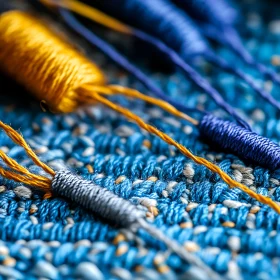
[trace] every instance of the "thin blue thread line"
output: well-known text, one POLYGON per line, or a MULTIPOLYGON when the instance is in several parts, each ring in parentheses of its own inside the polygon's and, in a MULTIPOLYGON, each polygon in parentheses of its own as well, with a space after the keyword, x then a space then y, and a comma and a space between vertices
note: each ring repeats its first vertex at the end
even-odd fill
MULTIPOLYGON (((60 13, 67 25, 69 26, 97 47, 112 59, 136 77, 159 97, 175 106, 176 108, 185 112, 190 111, 198 111, 198 109, 187 107, 175 101, 160 90, 154 86, 152 82, 145 74, 132 64, 123 56, 119 53, 107 43, 98 37, 92 32, 81 24, 71 13, 64 9, 60 9, 60 13)), ((134 29, 134 33, 137 38, 150 43, 155 46, 172 59, 176 66, 180 67, 196 84, 201 89, 210 95, 216 103, 237 120, 240 124, 250 130, 250 127, 244 120, 240 118, 232 107, 226 103, 216 89, 215 89, 191 67, 183 61, 177 53, 169 48, 160 41, 139 30, 134 29)), ((205 114, 207 112, 201 111, 205 114)))
POLYGON ((106 42, 97 36, 92 32, 80 23, 71 13, 64 9, 59 9, 59 12, 66 24, 70 27, 89 41, 90 43, 94 45, 113 60, 130 73, 132 74, 148 88, 153 93, 157 96, 167 101, 178 109, 184 112, 197 112, 201 113, 206 114, 206 112, 202 110, 195 108, 185 106, 169 97, 159 88, 155 85, 153 81, 146 76, 140 69, 136 67, 131 63, 122 55, 106 42))

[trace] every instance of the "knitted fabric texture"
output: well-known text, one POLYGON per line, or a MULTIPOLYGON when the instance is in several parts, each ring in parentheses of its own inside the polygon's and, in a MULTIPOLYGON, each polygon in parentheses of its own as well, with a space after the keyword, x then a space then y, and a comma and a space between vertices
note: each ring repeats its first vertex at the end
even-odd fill
MULTIPOLYGON (((18 129, 43 161, 56 170, 66 169, 134 204, 137 209, 142 212, 146 220, 170 238, 181 244, 187 251, 197 255, 204 262, 224 278, 233 279, 280 279, 280 216, 267 206, 261 205, 237 188, 230 188, 216 175, 203 166, 197 165, 157 138, 148 134, 116 113, 102 106, 88 106, 66 115, 57 115, 41 111, 37 102, 11 80, 1 74, 0 82, 7 87, 1 87, 0 104, 0 119, 18 129)), ((198 279, 207 279, 204 271, 190 266, 142 229, 135 231, 118 227, 88 210, 58 196, 43 200, 43 193, 24 185, 0 178, 0 279, 198 279)), ((236 156, 219 151, 219 147, 210 146, 200 137, 197 129, 186 122, 141 101, 134 101, 112 96, 112 100, 132 109, 149 123, 170 134, 179 142, 188 147, 196 154, 216 163, 224 171, 256 192, 270 197, 280 203, 280 171, 257 166, 250 162, 243 162, 236 156)), ((198 69, 205 72, 213 84, 222 92, 226 100, 236 107, 257 133, 279 143, 280 134, 279 113, 269 104, 256 95, 250 88, 233 76, 211 68, 206 64, 198 64, 198 69)), ((272 8, 275 15, 265 7, 251 1, 248 5, 243 7, 246 18, 243 23, 248 31, 242 34, 246 46, 257 59, 268 65, 272 62, 277 68, 280 64, 280 58, 274 54, 279 53, 280 22, 275 21, 279 7, 272 8), (263 12, 266 16, 267 22, 262 21, 263 12), (255 14, 245 12, 254 9, 255 14)), ((145 64, 143 68, 158 84, 183 104, 213 112, 223 119, 224 114, 207 95, 193 87, 180 73, 164 73, 145 64)), ((138 89, 145 93, 145 88, 103 56, 74 37, 73 41, 77 42, 85 49, 85 53, 100 65, 108 75, 111 83, 116 83, 138 89)), ((46 175, 27 158, 23 149, 14 145, 8 137, 0 133, 0 148, 35 174, 46 175)), ((222 48, 217 50, 227 61, 254 75, 258 83, 259 76, 253 70, 249 70, 229 51, 222 48)), ((150 62, 139 55, 139 48, 129 47, 130 52, 138 50, 132 61, 139 64, 150 62)), ((271 82, 259 83, 277 97, 278 88, 272 89, 271 82)), ((118 42, 125 48, 132 45, 121 37, 118 42)))

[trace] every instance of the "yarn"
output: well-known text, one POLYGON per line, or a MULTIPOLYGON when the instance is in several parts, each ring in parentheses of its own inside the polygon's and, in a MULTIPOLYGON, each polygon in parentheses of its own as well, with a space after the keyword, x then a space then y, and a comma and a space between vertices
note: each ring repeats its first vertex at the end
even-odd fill
MULTIPOLYGON (((235 75, 243 80, 259 94, 263 98, 280 110, 280 103, 276 100, 267 92, 256 85, 252 79, 234 66, 229 65, 226 61, 214 54, 207 43, 204 38, 200 33, 199 27, 186 15, 178 8, 165 0, 146 1, 136 0, 131 1, 115 0, 117 1, 96 2, 95 5, 104 10, 118 17, 122 18, 126 21, 150 33, 164 41, 165 43, 181 55, 184 60, 192 60, 196 57, 201 56, 215 65, 235 75), (134 13, 140 15, 136 17, 132 16, 134 13)), ((52 0, 41 0, 42 2, 51 3, 55 3, 66 7, 71 8, 73 0, 63 0, 56 2, 52 0)), ((263 73, 265 66, 257 64, 257 69, 263 73)), ((137 30, 134 29, 133 35, 143 40, 138 34, 137 30)), ((146 40, 156 46, 153 40, 146 40)), ((106 24, 106 19, 102 20, 102 24, 106 24)), ((172 60, 174 64, 180 67, 176 62, 172 60)), ((123 28, 117 30, 122 33, 123 28)), ((274 79, 277 80, 276 73, 274 79)), ((78 12, 83 11, 80 8, 78 12)), ((75 9, 76 5, 74 5, 73 10, 75 9)), ((97 20, 95 16, 93 20, 97 20)))
POLYGON ((199 125, 199 129, 202 137, 208 139, 223 149, 233 152, 238 155, 244 158, 274 170, 280 168, 280 152, 279 145, 253 132, 247 130, 231 122, 222 120, 211 115, 205 115, 202 119, 199 125))
MULTIPOLYGON (((174 106, 178 109, 184 112, 197 112, 201 113, 202 111, 198 109, 186 106, 170 97, 159 88, 149 77, 115 49, 109 44, 105 41, 100 38, 85 27, 69 13, 65 10, 61 10, 60 13, 63 18, 68 25, 74 30, 84 37, 91 43, 104 53, 123 68, 134 76, 149 90, 155 95, 160 98, 168 102, 174 106)), ((111 28, 115 28, 119 29, 120 24, 116 23, 111 19, 105 21, 110 23, 112 20, 114 23, 111 28)), ((92 16, 91 9, 85 9, 89 16, 92 16)), ((128 28, 124 28, 123 31, 126 32, 128 28)), ((77 9, 79 12, 79 5, 77 9)))
MULTIPOLYGON (((37 71, 28 69, 18 68, 14 65, 9 65, 5 56, 0 56, 0 59, 7 68, 7 72, 11 74, 17 69, 17 78, 26 86, 32 86, 37 98, 41 99, 45 98, 49 103, 48 106, 56 111, 61 110, 68 111, 70 108, 63 108, 68 104, 72 105, 71 109, 74 110, 78 104, 85 104, 98 102, 120 113, 136 123, 145 130, 157 136, 167 143, 175 147, 184 155, 188 157, 197 163, 205 166, 212 171, 218 174, 226 183, 232 187, 238 187, 252 197, 263 203, 267 204, 280 214, 280 206, 269 198, 254 192, 244 185, 234 180, 217 166, 203 158, 194 155, 185 147, 174 140, 174 139, 153 126, 146 123, 139 117, 130 111, 110 101, 102 96, 102 94, 112 94, 115 90, 124 92, 129 95, 133 94, 144 98, 141 93, 131 93, 129 89, 120 87, 108 86, 101 87, 104 81, 104 77, 101 71, 95 65, 91 66, 91 62, 81 55, 75 56, 76 51, 63 42, 50 31, 34 18, 22 12, 13 11, 5 14, 0 17, 0 38, 2 53, 13 58, 15 63, 17 57, 17 65, 22 65, 21 62, 29 61, 29 68, 42 69, 46 71, 37 71), (52 99, 56 88, 60 88, 62 92, 66 95, 67 103, 64 98, 60 92, 59 101, 52 99), (50 58, 45 55, 39 56, 40 50, 37 51, 36 46, 42 49, 49 48, 50 58), (28 37, 30 41, 26 41, 22 36, 24 34, 22 30, 26 31, 26 36, 36 31, 41 32, 34 37, 28 37), (53 57, 52 47, 57 52, 58 58, 53 57), (26 72, 31 73, 32 77, 25 77, 26 72), (25 48, 22 50, 22 41, 25 42, 25 48), (32 78, 34 81, 34 85, 29 85, 32 78), (41 85, 35 85, 41 78, 41 85), (53 74, 59 74, 58 80, 53 74), (71 89, 71 96, 66 90, 71 89), (66 64, 60 63, 63 58, 66 64), (89 68, 89 72, 81 71, 89 68), (89 82, 91 75, 93 76, 93 80, 89 82), (80 75, 85 72, 85 78, 80 75), (70 96, 76 98, 71 101, 70 96), (71 72, 71 67, 73 67, 74 72, 71 72), (50 67, 47 72, 46 66, 50 67), (53 47, 53 43, 58 44, 53 47), (80 73, 77 69, 81 69, 80 73), (60 69, 60 74, 57 69, 60 69)), ((53 170, 46 168, 34 155, 22 137, 9 126, 4 126, 7 133, 16 143, 24 147, 26 151, 32 158, 38 166, 43 168, 49 174, 53 175, 53 170)), ((157 105, 159 106, 163 105, 167 111, 173 112, 178 116, 184 117, 185 115, 163 101, 157 105)), ((22 177, 14 177, 14 180, 20 181, 22 177)), ((5 170, 0 168, 2 173, 6 178, 5 170)), ((44 188, 45 191, 50 191, 50 188, 44 188)), ((21 175, 28 177, 24 172, 21 175)), ((149 97, 147 101, 152 102, 149 97)), ((8 167, 13 167, 11 163, 8 167)))
POLYGON ((227 0, 207 0, 209 1, 201 0, 172 0, 172 2, 176 3, 179 7, 183 9, 193 18, 199 22, 205 22, 217 26, 221 28, 225 26, 233 25, 237 22, 238 16, 237 10, 232 6, 234 5, 227 0))
MULTIPOLYGON (((167 55, 175 64, 177 66, 182 69, 195 84, 209 95, 216 103, 216 104, 222 108, 236 119, 240 125, 250 129, 249 125, 241 118, 238 115, 232 107, 228 103, 224 101, 219 92, 211 86, 209 82, 205 79, 197 72, 187 64, 171 49, 155 38, 138 30, 134 29, 133 32, 139 38, 156 46, 159 50, 167 55)), ((141 81, 150 89, 152 89, 153 93, 164 100, 169 102, 177 108, 185 112, 188 111, 194 111, 194 109, 188 108, 170 98, 156 88, 144 77, 142 73, 125 58, 120 54, 113 50, 103 41, 101 45, 97 37, 80 23, 67 11, 61 10, 60 13, 68 25, 73 29, 84 36, 88 40, 95 45, 96 45, 111 58, 135 76, 141 81)), ((106 20, 108 16, 103 18, 100 12, 90 7, 75 1, 56 2, 57 5, 61 5, 73 9, 73 10, 82 14, 107 26, 106 20), (97 12, 97 17, 95 16, 95 12, 97 12)), ((123 29, 126 34, 127 28, 118 28, 114 27, 122 32, 123 29)), ((44 0, 43 3, 49 3, 49 0, 44 0)), ((115 26, 120 26, 120 22, 119 24, 115 26)))
POLYGON ((20 83, 25 85, 27 89, 33 93, 40 101, 43 99, 52 111, 65 113, 73 111, 80 105, 79 99, 74 90, 81 84, 87 83, 104 84, 105 79, 103 74, 96 65, 92 63, 65 42, 55 36, 42 24, 36 24, 35 19, 28 15, 18 11, 11 11, 1 15, 0 22, 0 57, 1 63, 0 68, 6 72, 20 83))
POLYGON ((53 192, 57 195, 60 195, 68 198, 74 201, 88 209, 98 214, 102 217, 112 222, 118 226, 125 227, 130 227, 137 223, 139 219, 144 217, 144 213, 128 201, 121 198, 105 188, 103 188, 87 180, 84 180, 76 175, 73 174, 69 171, 57 171, 54 177, 51 184, 53 192))

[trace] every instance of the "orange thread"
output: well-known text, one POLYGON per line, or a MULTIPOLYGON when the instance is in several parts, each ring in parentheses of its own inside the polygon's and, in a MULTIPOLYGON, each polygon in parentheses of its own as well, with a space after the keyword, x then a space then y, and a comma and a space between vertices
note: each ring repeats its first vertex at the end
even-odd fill
POLYGON ((104 25, 105 26, 117 31, 126 34, 132 34, 133 32, 131 28, 114 18, 92 7, 75 0, 40 0, 44 5, 53 6, 59 6, 73 11, 87 18, 104 25))
POLYGON ((36 165, 40 167, 46 172, 53 176, 55 175, 55 172, 48 166, 42 162, 40 160, 34 152, 26 142, 22 136, 16 131, 8 125, 0 121, 0 126, 11 139, 13 142, 24 148, 29 157, 31 158, 36 165))
MULTIPOLYGON (((12 180, 34 186, 39 188, 45 191, 50 191, 51 179, 47 178, 43 176, 31 173, 29 170, 19 164, 14 160, 6 155, 3 151, 0 150, 0 157, 3 161, 11 170, 11 171, 6 170, 0 166, 0 175, 8 179, 12 179, 12 180)), ((19 133, 9 126, 0 121, 0 126, 11 139, 13 141, 20 146, 24 148, 27 154, 33 161, 36 165, 40 167, 46 172, 52 176, 56 173, 48 166, 41 161, 19 133)))
MULTIPOLYGON (((280 213, 280 206, 268 197, 256 193, 244 185, 234 180, 217 166, 203 158, 194 155, 185 147, 166 134, 146 123, 139 117, 129 110, 117 105, 99 94, 111 94, 118 92, 128 96, 139 98, 157 105, 178 116, 184 117, 182 113, 163 101, 145 96, 137 91, 114 85, 106 86, 104 76, 101 70, 94 64, 56 36, 33 17, 21 12, 7 12, 0 17, 0 67, 32 91, 39 100, 45 100, 52 110, 58 112, 67 112, 74 111, 80 104, 99 102, 118 112, 137 123, 143 129, 157 136, 167 143, 174 146, 183 154, 198 164, 203 165, 220 176, 230 187, 238 187, 253 198, 273 208, 276 212, 280 213)), ((35 174, 31 174, 12 160, 2 154, 2 158, 7 165, 17 173, 0 169, 0 174, 4 177, 32 185, 48 191, 46 197, 50 197, 50 181, 35 174)), ((35 163, 52 176, 56 173, 49 167, 41 162, 20 134, 0 121, 0 126, 11 138, 17 144, 22 146, 35 163)))
POLYGON ((100 94, 104 94, 111 95, 120 93, 126 96, 135 98, 140 99, 147 102, 157 106, 172 114, 176 116, 184 119, 195 125, 198 125, 199 123, 198 121, 192 118, 186 114, 178 110, 173 106, 169 104, 169 103, 162 100, 145 95, 134 89, 127 88, 119 85, 110 85, 102 86, 88 85, 84 85, 83 88, 87 88, 90 91, 98 92, 100 94))

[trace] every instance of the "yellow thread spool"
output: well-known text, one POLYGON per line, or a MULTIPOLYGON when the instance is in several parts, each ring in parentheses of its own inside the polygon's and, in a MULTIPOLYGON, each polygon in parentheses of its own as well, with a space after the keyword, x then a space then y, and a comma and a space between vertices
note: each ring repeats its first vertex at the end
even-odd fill
POLYGON ((85 57, 77 52, 75 49, 58 37, 54 36, 52 32, 37 20, 23 12, 17 11, 11 11, 0 15, 0 68, 1 68, 20 83, 26 86, 40 101, 44 100, 50 109, 54 112, 59 112, 66 113, 74 111, 81 103, 75 90, 78 87, 84 84, 105 85, 105 77, 99 68, 85 57))

